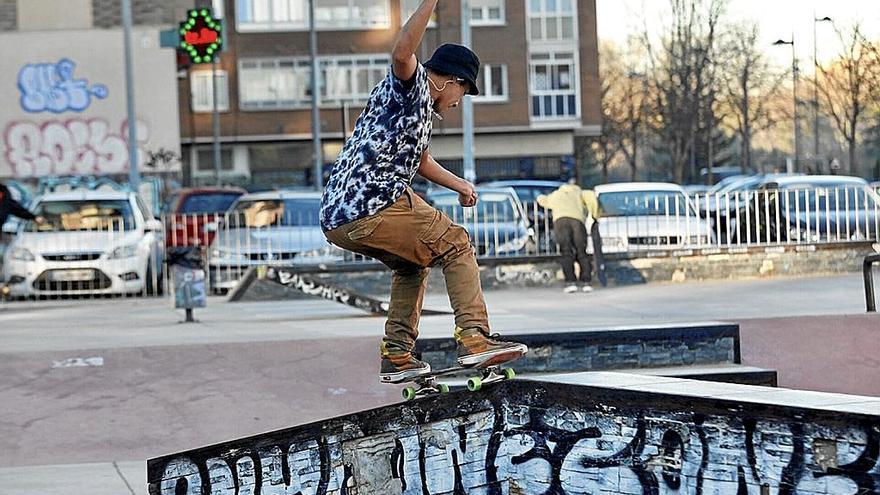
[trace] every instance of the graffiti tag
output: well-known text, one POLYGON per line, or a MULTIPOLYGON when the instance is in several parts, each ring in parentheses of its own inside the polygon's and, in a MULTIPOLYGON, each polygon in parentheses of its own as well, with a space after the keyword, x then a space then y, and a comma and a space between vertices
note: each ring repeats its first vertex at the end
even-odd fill
POLYGON ((93 98, 103 99, 108 96, 108 88, 102 84, 95 84, 89 87, 89 81, 85 79, 74 79, 74 72, 76 65, 72 60, 65 58, 56 63, 42 63, 25 65, 20 71, 18 77, 18 87, 21 94, 20 103, 23 110, 30 113, 49 112, 58 114, 69 111, 76 112, 82 112, 90 106, 93 98))

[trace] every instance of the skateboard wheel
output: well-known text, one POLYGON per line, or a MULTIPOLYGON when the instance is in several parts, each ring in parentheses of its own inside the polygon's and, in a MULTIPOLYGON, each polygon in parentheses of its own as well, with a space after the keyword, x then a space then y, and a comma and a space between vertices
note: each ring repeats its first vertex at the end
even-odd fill
POLYGON ((507 368, 503 370, 503 374, 505 378, 505 379, 509 380, 513 379, 516 375, 515 370, 511 368, 507 368))
POLYGON ((403 398, 407 401, 414 399, 416 395, 416 390, 412 387, 407 387, 403 389, 402 394, 403 398))
POLYGON ((482 385, 482 380, 479 378, 473 377, 475 378, 472 378, 468 379, 467 386, 469 391, 474 392, 480 390, 482 385))
POLYGON ((439 384, 438 387, 438 391, 442 394, 448 393, 449 391, 449 386, 446 384, 439 384))

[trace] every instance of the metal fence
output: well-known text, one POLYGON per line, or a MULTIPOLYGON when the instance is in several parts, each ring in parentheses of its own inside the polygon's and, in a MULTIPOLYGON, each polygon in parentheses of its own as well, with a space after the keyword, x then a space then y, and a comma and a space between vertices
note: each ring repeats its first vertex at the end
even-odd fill
MULTIPOLYGON (((157 294, 171 290, 166 262, 172 249, 196 248, 202 258, 210 291, 221 292, 233 288, 250 267, 270 265, 330 266, 335 264, 373 262, 369 258, 341 250, 327 243, 319 226, 316 204, 283 204, 269 201, 242 210, 218 214, 173 215, 163 218, 164 232, 147 232, 133 228, 120 219, 105 219, 86 228, 67 229, 62 225, 37 226, 30 222, 9 243, 3 258, 4 294, 8 297, 119 297, 157 294)), ((698 194, 690 196, 672 192, 631 192, 600 195, 603 215, 597 223, 604 252, 635 257, 687 252, 696 256, 725 250, 740 250, 756 247, 798 246, 868 242, 880 242, 880 198, 874 189, 859 187, 742 191, 725 194, 698 194)), ((551 256, 558 254, 551 214, 536 203, 502 199, 479 202, 475 208, 463 208, 454 204, 438 204, 439 208, 468 230, 478 256, 489 258, 551 256)), ((593 250, 592 239, 588 240, 588 252, 593 250)))

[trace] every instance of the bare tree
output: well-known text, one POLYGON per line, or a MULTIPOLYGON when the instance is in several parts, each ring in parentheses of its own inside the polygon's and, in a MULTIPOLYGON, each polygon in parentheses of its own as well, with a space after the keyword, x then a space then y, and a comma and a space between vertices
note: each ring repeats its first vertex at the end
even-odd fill
POLYGON ((644 55, 638 51, 638 47, 632 38, 623 51, 607 43, 600 47, 602 64, 603 80, 609 84, 603 97, 603 109, 613 131, 612 137, 616 142, 616 147, 626 161, 629 168, 630 180, 636 180, 642 129, 646 116, 648 95, 650 91, 648 78, 638 61, 644 59, 644 55))
POLYGON ((706 103, 708 93, 715 90, 717 73, 713 69, 716 54, 719 22, 727 0, 670 0, 672 18, 668 30, 662 35, 658 44, 653 43, 646 28, 644 35, 651 65, 653 91, 651 105, 653 130, 669 156, 675 181, 684 182, 686 165, 691 164, 690 179, 696 174, 695 143, 700 133, 701 112, 713 110, 703 107, 706 103))
POLYGON ((876 84, 880 67, 876 49, 864 36, 860 24, 856 23, 853 27, 845 31, 838 30, 842 51, 829 67, 819 67, 821 77, 818 81, 818 90, 821 96, 821 102, 824 112, 829 115, 837 130, 846 142, 848 147, 850 174, 858 176, 861 172, 858 160, 857 149, 861 126, 868 116, 867 112, 872 100, 877 97, 876 84))
POLYGON ((752 139, 755 134, 768 129, 787 116, 788 112, 777 104, 779 99, 770 96, 781 89, 781 84, 788 73, 773 71, 759 43, 759 30, 756 23, 735 25, 728 31, 724 45, 724 52, 728 55, 721 66, 724 73, 721 100, 727 116, 726 124, 741 140, 740 161, 742 172, 746 173, 752 168, 752 139))

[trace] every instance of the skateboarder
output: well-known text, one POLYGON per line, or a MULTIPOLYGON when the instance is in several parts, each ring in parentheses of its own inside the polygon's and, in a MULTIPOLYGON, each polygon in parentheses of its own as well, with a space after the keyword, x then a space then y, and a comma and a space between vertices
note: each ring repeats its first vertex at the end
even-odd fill
MULTIPOLYGON (((561 253, 560 262, 565 280, 564 292, 571 293, 581 290, 585 292, 591 292, 593 287, 590 287, 592 267, 586 251, 587 243, 587 232, 585 224, 588 215, 592 216, 594 223, 598 215, 598 206, 595 194, 591 191, 584 191, 572 181, 561 186, 555 191, 548 195, 540 195, 537 199, 538 204, 552 211, 554 235, 561 253), (579 266, 579 275, 575 275, 575 261, 579 266)), ((596 230, 598 234, 598 225, 596 230)))
POLYGON ((449 44, 440 46, 428 61, 421 65, 414 54, 420 44, 438 0, 424 0, 401 30, 392 53, 393 64, 387 76, 374 88, 351 137, 347 141, 332 170, 322 198, 321 224, 328 240, 339 247, 375 258, 388 266, 393 272, 389 312, 381 348, 380 381, 390 383, 406 381, 431 372, 430 365, 412 356, 430 266, 442 266, 449 297, 455 316, 455 335, 458 345, 458 363, 463 366, 485 365, 514 359, 528 351, 525 345, 501 340, 491 334, 475 256, 467 231, 414 193, 410 185, 416 173, 428 180, 457 192, 461 206, 473 207, 478 199, 473 184, 449 172, 432 158, 428 149, 434 115, 439 116, 458 105, 465 94, 480 94, 476 82, 480 63, 478 57, 465 46, 449 44))

